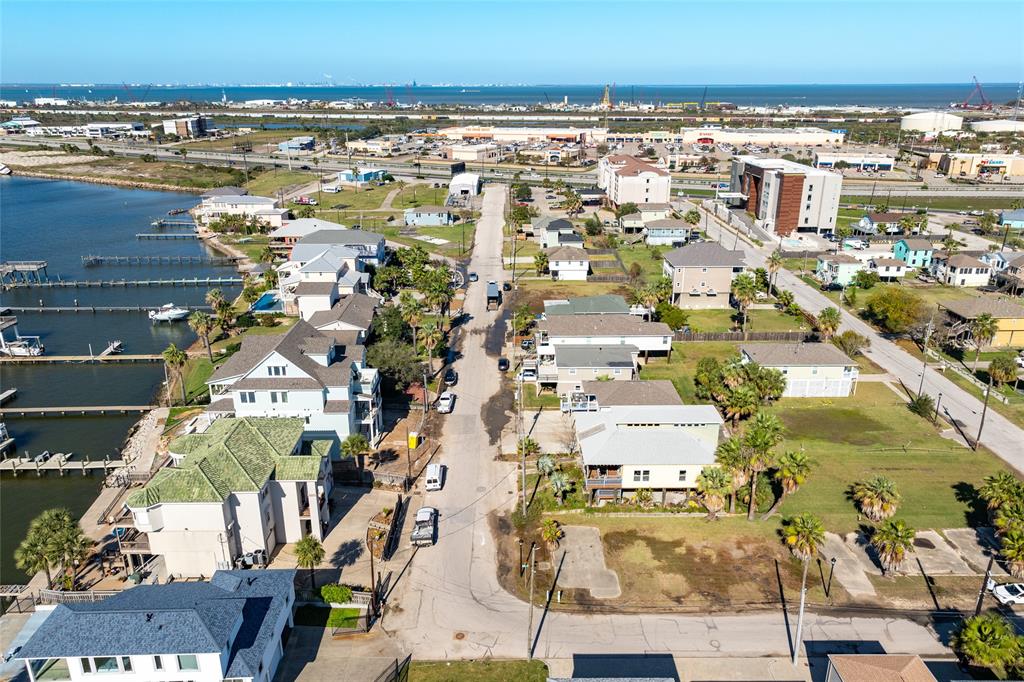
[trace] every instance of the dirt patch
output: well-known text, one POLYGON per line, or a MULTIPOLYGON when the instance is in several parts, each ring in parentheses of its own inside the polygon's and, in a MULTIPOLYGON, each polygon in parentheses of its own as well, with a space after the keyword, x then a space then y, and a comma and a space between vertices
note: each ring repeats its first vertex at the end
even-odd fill
MULTIPOLYGON (((840 442, 860 446, 876 445, 879 441, 878 434, 890 432, 889 427, 879 421, 865 415, 856 409, 832 406, 829 413, 828 439, 833 442, 840 442)), ((780 411, 779 415, 787 428, 788 435, 792 440, 821 438, 821 408, 789 409, 780 411)))

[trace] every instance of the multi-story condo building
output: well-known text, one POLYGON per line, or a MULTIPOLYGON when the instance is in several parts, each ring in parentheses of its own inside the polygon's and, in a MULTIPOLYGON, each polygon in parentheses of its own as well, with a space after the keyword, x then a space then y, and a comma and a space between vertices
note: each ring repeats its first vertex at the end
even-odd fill
POLYGON ((670 202, 671 196, 671 176, 666 169, 626 155, 611 155, 600 159, 598 166, 598 187, 605 191, 608 202, 615 207, 630 203, 638 205, 654 203, 663 204, 670 202))
POLYGON ((754 217, 757 225, 769 232, 785 237, 797 231, 822 233, 835 231, 843 177, 838 173, 812 167, 782 159, 764 159, 753 156, 738 156, 733 158, 730 193, 742 198, 729 198, 730 202, 740 202, 754 217))

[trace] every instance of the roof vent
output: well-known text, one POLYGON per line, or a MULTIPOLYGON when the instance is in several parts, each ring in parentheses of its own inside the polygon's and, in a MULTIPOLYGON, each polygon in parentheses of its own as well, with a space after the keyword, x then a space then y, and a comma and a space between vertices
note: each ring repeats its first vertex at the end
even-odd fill
POLYGON ((152 622, 153 619, 155 615, 154 613, 147 613, 145 617, 146 617, 146 621, 147 623, 152 622))

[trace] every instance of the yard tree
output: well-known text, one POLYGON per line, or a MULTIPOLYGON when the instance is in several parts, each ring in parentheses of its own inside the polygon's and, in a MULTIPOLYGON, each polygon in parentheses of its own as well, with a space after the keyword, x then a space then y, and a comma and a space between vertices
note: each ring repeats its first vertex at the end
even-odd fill
POLYGON ((279 282, 279 274, 276 269, 270 268, 263 275, 263 281, 268 289, 273 289, 277 287, 279 282))
POLYGON ((705 467, 697 478, 696 483, 696 488, 702 503, 707 510, 709 519, 714 521, 725 506, 725 498, 733 491, 732 478, 728 471, 719 467, 705 467))
POLYGON ((1024 637, 1017 634, 1014 626, 1003 616, 997 613, 988 613, 966 619, 951 639, 951 645, 960 657, 972 665, 989 669, 998 679, 1005 679, 1010 668, 1020 664, 1024 651, 1024 637))
POLYGON ((173 373, 177 377, 181 390, 181 400, 183 404, 187 401, 185 382, 182 369, 183 370, 188 360, 187 354, 172 343, 161 353, 165 364, 173 373))
POLYGON ((979 219, 979 225, 983 232, 987 234, 993 231, 997 222, 996 216, 990 211, 985 211, 983 215, 979 219))
POLYGON ((559 505, 563 504, 565 495, 569 490, 571 483, 570 479, 562 471, 553 471, 548 478, 548 483, 559 505))
POLYGON ((675 330, 680 329, 686 325, 688 320, 688 316, 687 312, 664 301, 657 304, 655 308, 655 316, 658 321, 668 325, 670 329, 675 330))
POLYGON ((787 451, 780 456, 772 477, 780 484, 781 493, 772 506, 761 518, 765 520, 775 514, 787 496, 796 492, 806 481, 808 474, 814 466, 814 461, 802 450, 797 451, 787 451))
POLYGON ((902 287, 884 287, 874 292, 868 299, 866 307, 868 314, 883 330, 895 334, 901 334, 906 332, 912 327, 920 322, 925 315, 925 304, 920 296, 902 287))
POLYGON ((841 323, 841 316, 839 310, 833 306, 828 306, 819 313, 816 320, 816 327, 825 342, 830 341, 838 329, 841 323))
POLYGON ((956 254, 960 249, 961 243, 951 235, 948 235, 943 239, 942 244, 943 250, 947 252, 951 256, 956 254))
POLYGON ((883 569, 887 573, 899 570, 907 554, 914 551, 913 543, 917 533, 903 521, 898 519, 888 519, 872 532, 870 542, 878 557, 883 569))
POLYGON ((401 287, 409 284, 409 276, 407 271, 400 267, 391 265, 385 265, 376 269, 373 274, 373 289, 385 295, 394 295, 401 287))
POLYGON ((994 513, 992 519, 992 523, 996 530, 997 534, 1001 537, 1015 530, 1024 530, 1024 498, 1017 496, 999 507, 994 513))
POLYGON ((360 433, 352 433, 343 440, 340 446, 340 454, 345 459, 352 459, 362 469, 362 457, 369 453, 371 449, 370 443, 364 435, 360 433))
POLYGON ((860 270, 854 274, 851 283, 854 287, 865 290, 871 289, 874 286, 879 283, 880 279, 879 275, 875 272, 864 270, 860 270))
POLYGON ((1024 531, 1018 528, 1014 528, 1009 531, 1000 537, 999 542, 1000 543, 999 552, 1007 566, 1010 573, 1016 578, 1024 578, 1024 531))
POLYGON ((550 455, 541 455, 538 459, 536 464, 538 471, 541 475, 546 477, 549 476, 557 470, 557 464, 554 458, 550 455))
POLYGON ((683 219, 688 225, 694 226, 700 223, 701 217, 699 211, 695 209, 690 209, 683 215, 683 219))
POLYGON ((718 445, 715 455, 716 464, 730 475, 731 483, 729 493, 730 498, 729 505, 729 513, 735 513, 735 506, 737 490, 745 486, 748 481, 748 474, 746 466, 746 447, 743 440, 740 436, 734 435, 718 445))
POLYGON ((403 389, 409 385, 420 380, 422 376, 423 366, 419 361, 418 353, 411 345, 397 338, 383 338, 376 341, 367 347, 367 364, 375 368, 398 389, 403 389))
POLYGON ((527 436, 520 440, 517 446, 517 454, 521 457, 533 457, 539 455, 541 451, 539 443, 531 437, 527 436))
POLYGON ((510 320, 513 332, 517 336, 526 333, 529 329, 533 322, 534 317, 527 304, 523 304, 515 309, 510 320))
POLYGON ((534 256, 534 268, 537 275, 540 276, 544 274, 548 267, 548 256, 544 253, 539 253, 534 256))
POLYGON ((901 498, 895 483, 890 479, 882 475, 878 475, 864 481, 855 482, 851 489, 851 495, 862 511, 869 519, 875 522, 879 522, 891 517, 896 513, 901 498))
POLYGON ((778 273, 781 269, 784 263, 784 259, 779 248, 771 253, 766 261, 766 268, 769 275, 769 293, 774 291, 778 273))
POLYGON ((235 310, 233 304, 229 301, 225 299, 221 299, 216 304, 214 310, 217 320, 218 325, 225 332, 231 328, 235 320, 235 310))
POLYGON ((216 309, 219 303, 225 300, 222 290, 218 288, 214 288, 207 291, 204 297, 206 304, 210 306, 211 308, 216 309))
POLYGON ((621 218, 627 215, 633 214, 638 212, 637 204, 632 202, 627 202, 620 205, 615 212, 616 218, 621 218))
POLYGON ((971 339, 976 351, 974 363, 974 371, 977 371, 977 367, 982 347, 990 343, 999 330, 998 323, 992 315, 988 313, 982 313, 970 322, 971 339))
POLYGON ((783 311, 794 303, 794 296, 791 291, 785 290, 777 291, 776 298, 778 306, 783 311))
POLYGON ((752 521, 756 510, 756 488, 758 474, 771 467, 775 458, 774 448, 783 438, 784 428, 780 419, 773 414, 765 412, 759 412, 754 417, 744 436, 747 456, 747 468, 750 479, 750 497, 747 516, 748 521, 752 521))
POLYGON ((812 514, 806 512, 787 519, 783 523, 782 533, 785 544, 792 554, 806 564, 817 555, 824 543, 825 537, 825 532, 823 524, 819 518, 812 514))
POLYGON ((755 387, 748 385, 741 385, 728 391, 727 395, 722 405, 727 418, 732 420, 733 428, 738 428, 740 420, 756 413, 760 405, 760 399, 755 387))
POLYGON ((742 315, 742 328, 745 339, 746 334, 747 316, 747 310, 749 306, 756 299, 757 289, 756 281, 750 273, 745 273, 737 276, 732 283, 732 293, 738 304, 742 315))
POLYGON ((312 535, 307 535, 295 543, 294 552, 297 566, 300 568, 305 568, 309 570, 311 587, 316 590, 315 569, 325 557, 325 551, 319 540, 312 535))
POLYGON ((411 292, 407 291, 403 291, 399 297, 398 306, 402 319, 411 327, 413 338, 413 347, 418 350, 418 346, 417 331, 423 320, 424 310, 422 302, 415 298, 411 292))
POLYGON ((209 337, 214 328, 214 320, 210 315, 200 310, 196 310, 189 315, 188 322, 189 327, 201 338, 208 355, 208 359, 213 363, 212 351, 209 337))
POLYGON ((847 330, 839 334, 832 339, 833 343, 851 358, 855 358, 857 355, 861 354, 864 349, 869 347, 870 341, 864 336, 851 330, 847 330))
POLYGON ((989 363, 988 372, 992 378, 993 382, 998 386, 1016 380, 1018 370, 1014 355, 1010 353, 1002 353, 992 358, 989 363))
POLYGON ((76 582, 78 567, 89 555, 94 544, 93 540, 86 536, 80 524, 68 514, 66 520, 50 538, 50 543, 53 552, 62 567, 64 589, 73 590, 76 582))
POLYGON ((990 515, 994 514, 998 509, 1024 497, 1024 484, 1008 471, 1002 471, 984 478, 983 484, 979 490, 979 495, 986 502, 990 515))
POLYGON ((434 369, 433 365, 434 351, 441 344, 444 339, 444 335, 442 331, 435 322, 431 321, 423 325, 422 330, 422 340, 423 346, 428 350, 428 364, 430 372, 433 373, 434 369))
POLYGON ((541 527, 541 537, 544 542, 550 546, 557 547, 561 539, 564 535, 564 531, 562 530, 561 526, 557 520, 548 518, 544 521, 541 527))

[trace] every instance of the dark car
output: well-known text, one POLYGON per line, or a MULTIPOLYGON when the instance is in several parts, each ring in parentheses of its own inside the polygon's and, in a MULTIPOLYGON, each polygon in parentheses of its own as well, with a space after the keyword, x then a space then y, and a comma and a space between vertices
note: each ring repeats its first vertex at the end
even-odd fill
POLYGON ((476 272, 471 272, 468 274, 468 278, 470 282, 477 282, 479 278, 476 272))
POLYGON ((458 380, 458 373, 454 369, 450 368, 444 373, 443 379, 446 384, 450 386, 456 384, 458 380))
POLYGON ((302 165, 301 167, 300 165, 300 170, 308 171, 311 168, 307 165, 302 165))
POLYGON ((503 372, 508 371, 510 365, 508 359, 504 357, 500 357, 498 361, 498 369, 503 372))

